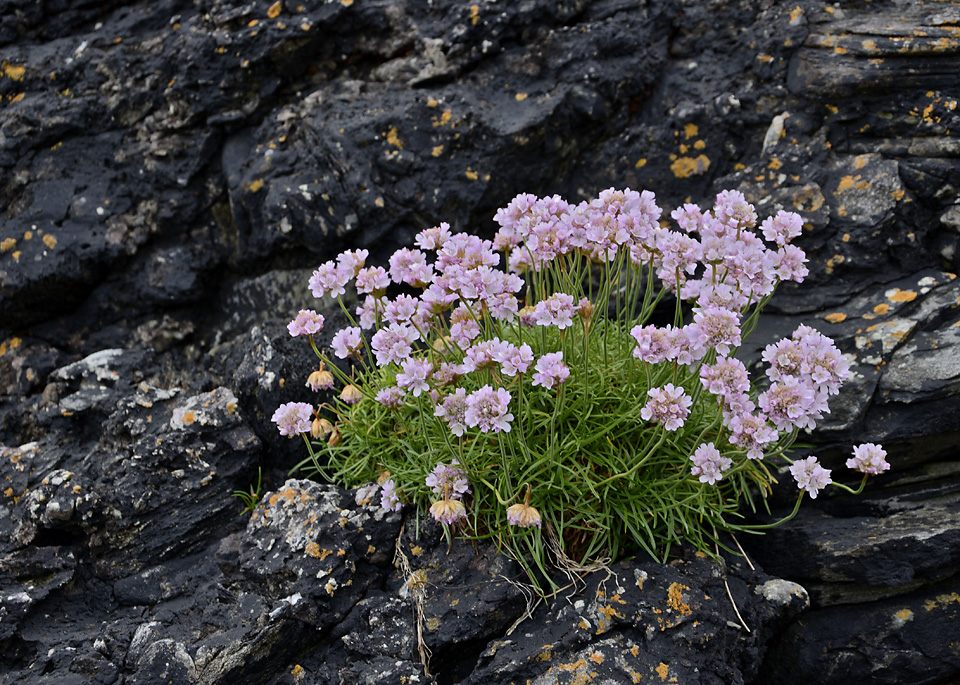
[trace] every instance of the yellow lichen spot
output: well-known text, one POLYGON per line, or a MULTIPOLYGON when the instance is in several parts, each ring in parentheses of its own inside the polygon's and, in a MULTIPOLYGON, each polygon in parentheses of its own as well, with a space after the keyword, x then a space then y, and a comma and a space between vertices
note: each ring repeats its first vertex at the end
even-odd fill
POLYGON ((83 488, 79 485, 73 485, 71 489, 72 494, 80 494, 83 488))
POLYGON ((850 241, 851 237, 849 233, 844 233, 841 239, 843 243, 847 243, 850 241))
POLYGON ((841 179, 837 189, 838 192, 843 192, 852 188, 856 185, 856 182, 860 180, 862 176, 858 175, 855 177, 851 175, 844 175, 841 179))
POLYGON ((282 8, 282 4, 280 0, 274 3, 268 8, 267 13, 268 18, 273 19, 277 18, 280 13, 282 8))
POLYGON ((848 211, 845 206, 846 205, 841 205, 837 210, 837 215, 840 217, 846 217, 848 213, 848 211))
POLYGON ((15 261, 19 262, 20 257, 21 255, 21 251, 14 251, 11 256, 15 261))
POLYGON ((688 145, 684 144, 680 144, 679 147, 679 152, 682 154, 686 154, 690 148, 689 147, 688 145))
POLYGON ((695 158, 687 157, 679 157, 670 166, 671 170, 677 178, 688 178, 692 176, 703 174, 709 169, 710 161, 705 155, 701 154, 695 158))
POLYGON ((479 178, 478 173, 469 168, 465 172, 465 176, 470 180, 474 181, 479 178))
POLYGON ((372 545, 368 545, 366 552, 368 555, 372 555, 376 553, 376 548, 372 545))
POLYGON ((226 50, 226 46, 221 46, 217 48, 216 52, 221 55, 225 54, 226 50))
POLYGON ((194 423, 196 419, 194 412, 188 409, 182 416, 182 422, 186 425, 190 425, 194 423))
POLYGON ((773 58, 770 54, 762 53, 757 56, 757 60, 762 63, 769 63, 773 61, 773 58))
POLYGON ((830 104, 826 104, 825 107, 831 114, 837 114, 838 112, 838 107, 835 106, 830 104))
POLYGON ((886 296, 888 300, 896 302, 910 302, 917 298, 917 292, 910 290, 902 290, 898 288, 893 288, 892 290, 887 292, 886 296))
POLYGON ((905 192, 903 188, 898 188, 891 192, 891 196, 895 201, 899 201, 904 198, 905 192))
POLYGON ((772 170, 778 170, 782 167, 782 163, 777 157, 772 157, 767 167, 772 170))
POLYGON ((933 600, 926 600, 924 603, 924 609, 928 612, 938 607, 938 603, 933 600))
POLYGON ((381 197, 377 197, 374 201, 375 206, 379 208, 383 208, 385 206, 385 202, 383 198, 381 197))
POLYGON ((834 48, 834 52, 839 55, 844 55, 848 53, 848 52, 847 48, 841 46, 837 46, 835 47, 834 48))
POLYGON ((304 669, 301 665, 297 664, 292 669, 291 673, 295 678, 299 678, 303 677, 304 669))
POLYGON ((251 192, 255 193, 262 189, 264 184, 261 179, 257 179, 250 183, 248 187, 251 192))
POLYGON ((393 126, 385 135, 387 143, 391 145, 396 147, 401 150, 403 149, 403 141, 398 137, 397 132, 397 127, 393 126))
POLYGON ((603 655, 599 652, 593 652, 590 656, 591 661, 599 665, 603 663, 604 659, 603 655))
POLYGON ((534 657, 536 661, 542 662, 550 660, 552 656, 552 652, 551 649, 554 645, 551 644, 542 646, 542 651, 534 657))
POLYGON ((701 140, 697 140, 693 145, 694 149, 699 150, 701 150, 705 149, 706 145, 705 141, 701 140))
POLYGON ((694 137, 698 135, 699 130, 697 125, 693 123, 687 123, 684 127, 685 138, 689 140, 689 139, 694 137))
POLYGON ((345 7, 349 7, 353 5, 354 0, 340 0, 340 4, 345 7))
POLYGON ((690 589, 679 583, 673 582, 668 589, 668 606, 675 611, 683 615, 689 615, 691 612, 690 606, 683 601, 683 591, 690 589))
POLYGON ((426 105, 431 108, 435 108, 439 105, 439 101, 431 97, 427 99, 426 105))
POLYGON ((433 157, 437 157, 441 155, 444 149, 444 146, 445 145, 441 144, 436 146, 432 149, 431 154, 433 157))
POLYGON ((843 322, 847 317, 846 313, 839 312, 835 312, 825 316, 824 318, 827 322, 835 324, 843 322))
POLYGON ((639 653, 639 646, 637 645, 633 645, 629 650, 632 656, 637 657, 638 657, 639 653))
POLYGON ((312 541, 305 544, 304 554, 313 558, 321 558, 321 551, 319 546, 317 542, 312 541))
POLYGON ((744 164, 739 162, 734 165, 734 170, 737 171, 741 171, 745 169, 746 168, 744 164))
POLYGON ((878 315, 885 315, 889 312, 890 308, 888 304, 884 303, 880 303, 873 308, 873 312, 878 315))
POLYGON ((25 67, 9 64, 5 59, 2 63, 2 70, 4 75, 14 81, 20 81, 24 78, 25 72, 25 67))
POLYGON ((655 669, 661 680, 665 682, 669 674, 669 666, 661 661, 655 669))
POLYGON ((305 21, 300 24, 301 31, 307 32, 311 30, 311 26, 308 22, 305 21))
POLYGON ((862 41, 862 47, 865 51, 872 52, 876 52, 877 48, 875 41, 871 39, 866 39, 862 41))
POLYGON ((4 496, 8 497, 8 498, 13 496, 13 490, 10 486, 8 488, 4 490, 4 496))
POLYGON ((13 238, 5 238, 0 244, 0 253, 5 253, 14 249, 16 246, 17 241, 13 238))
POLYGON ((31 231, 27 231, 23 234, 23 239, 26 241, 32 240, 33 234, 31 231))
POLYGON ((18 102, 24 98, 25 94, 23 93, 19 93, 13 96, 8 96, 8 99, 10 103, 14 103, 18 102))
POLYGON ((479 6, 475 4, 470 6, 470 11, 469 18, 472 25, 477 25, 479 18, 479 6))
POLYGON ((854 159, 854 168, 859 170, 866 166, 868 159, 867 155, 857 155, 854 159))
POLYGON ((449 123, 452 117, 452 110, 446 110, 442 112, 439 120, 434 120, 433 123, 434 126, 441 126, 445 125, 449 123))
POLYGON ((517 93, 515 96, 516 101, 521 102, 527 99, 529 94, 525 93, 517 93))
POLYGON ((418 557, 422 555, 423 554, 423 550, 424 549, 419 546, 416 545, 412 547, 410 551, 413 556, 418 557))
POLYGON ((57 244, 57 239, 52 235, 48 234, 44 235, 42 239, 44 243, 49 249, 53 249, 57 244))
POLYGON ((640 158, 635 164, 635 168, 641 168, 647 164, 647 159, 645 158, 640 158))
POLYGON ((251 28, 256 26, 259 22, 259 20, 257 19, 253 19, 249 22, 248 22, 247 26, 251 28))
POLYGON ((797 23, 804 14, 804 10, 801 6, 797 6, 789 12, 790 19, 790 23, 793 24, 797 23))
POLYGON ((426 626, 428 630, 433 631, 437 630, 440 626, 440 622, 439 618, 435 617, 430 617, 426 622, 426 626))
POLYGON ((901 624, 906 622, 912 620, 914 615, 913 611, 908 608, 905 608, 898 611, 894 614, 895 619, 899 621, 901 624))

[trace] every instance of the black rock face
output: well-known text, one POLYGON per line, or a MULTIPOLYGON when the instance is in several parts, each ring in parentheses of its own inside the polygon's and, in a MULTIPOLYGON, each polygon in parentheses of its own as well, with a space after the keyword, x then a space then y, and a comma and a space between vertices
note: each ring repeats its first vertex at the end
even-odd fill
MULTIPOLYGON (((960 479, 960 283, 960 164, 960 6, 955 2, 711 2, 591 0, 463 3, 414 0, 120 2, 0 0, 0 683, 366 683, 433 682, 948 683, 960 678, 957 639, 960 479), (836 339, 854 373, 809 442, 838 480, 851 443, 884 442, 894 467, 857 498, 824 494, 781 529, 742 542, 756 569, 737 557, 722 566, 688 554, 667 565, 624 559, 573 584, 562 598, 534 607, 515 583, 524 573, 492 545, 446 544, 433 522, 380 510, 370 489, 352 491, 288 477, 304 446, 279 436, 269 418, 281 402, 317 399, 304 385, 316 358, 284 329, 300 307, 322 308, 305 287, 312 268, 346 248, 368 248, 375 263, 439 222, 490 236, 494 211, 522 191, 583 200, 610 186, 653 190, 667 212, 688 200, 709 206, 720 189, 739 188, 764 217, 782 208, 803 214, 809 278, 781 288, 744 352, 756 359, 763 345, 807 322, 836 339), (250 516, 230 494, 255 482, 264 477, 262 502, 250 516)), ((786 514, 795 495, 785 477, 772 502, 786 514)), ((331 308, 330 331, 342 322, 331 308)))

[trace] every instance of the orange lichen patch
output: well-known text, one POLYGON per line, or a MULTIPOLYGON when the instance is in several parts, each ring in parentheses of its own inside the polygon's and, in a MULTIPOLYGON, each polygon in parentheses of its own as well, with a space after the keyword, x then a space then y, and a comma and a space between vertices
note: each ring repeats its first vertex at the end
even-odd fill
POLYGON ((868 159, 867 155, 857 155, 854 159, 854 168, 859 170, 863 168, 868 163, 868 159))
POLYGON ((21 92, 12 96, 7 96, 8 102, 12 104, 21 101, 25 97, 25 93, 21 92))
POLYGON ((541 649, 542 651, 534 657, 536 661, 544 662, 550 660, 552 657, 552 651, 553 644, 544 645, 541 649))
POLYGON ((190 425, 194 423, 196 419, 194 412, 190 410, 186 410, 183 414, 181 419, 183 424, 190 425))
POLYGON ((272 506, 277 504, 282 500, 288 504, 292 504, 299 498, 301 502, 309 499, 307 495, 291 488, 284 489, 285 490, 272 494, 267 503, 272 506))
POLYGON ((635 168, 640 168, 646 165, 647 163, 647 159, 645 158, 640 158, 635 164, 635 168))
POLYGON ((892 191, 890 195, 895 201, 899 201, 903 199, 905 195, 905 192, 903 188, 899 188, 892 191))
POLYGON ((668 589, 668 606, 673 610, 683 615, 689 615, 691 612, 690 606, 683 601, 683 590, 689 590, 689 588, 679 583, 673 582, 668 589))
POLYGON ((880 303, 874 307, 872 311, 876 314, 881 315, 885 315, 889 312, 890 308, 888 304, 884 303, 880 303))
POLYGON ((671 170, 677 178, 688 178, 692 176, 703 174, 709 169, 710 161, 705 155, 701 154, 695 158, 687 157, 678 157, 670 166, 671 170))
POLYGON ((259 22, 259 20, 255 19, 253 19, 249 22, 248 22, 247 26, 251 28, 255 27, 259 22))
POLYGON ((302 677, 304 673, 304 669, 301 665, 297 664, 292 668, 291 674, 296 678, 302 677))
POLYGON ((687 144, 680 144, 679 147, 679 152, 682 154, 686 154, 690 148, 687 144))
POLYGON ((474 181, 478 179, 478 173, 474 171, 468 167, 468 168, 465 172, 465 176, 470 180, 474 181))
POLYGON ((393 126, 385 135, 387 143, 391 145, 396 147, 401 150, 403 149, 403 144, 402 140, 398 138, 397 131, 397 127, 393 126))
POLYGON ((844 233, 841 239, 843 243, 847 243, 850 241, 851 237, 849 233, 844 233))
POLYGON ((701 150, 705 149, 706 145, 705 141, 701 140, 697 140, 693 145, 694 149, 699 150, 701 150))
POLYGON ((517 93, 515 96, 516 101, 521 102, 527 99, 529 94, 525 93, 517 93))
POLYGON ((13 496, 13 490, 10 486, 8 488, 4 490, 4 496, 9 498, 13 496))
POLYGON ((27 241, 31 240, 33 238, 33 234, 31 231, 27 231, 23 234, 23 238, 26 242, 27 241))
POLYGON ((902 290, 897 287, 886 293, 887 299, 896 302, 910 302, 917 298, 917 292, 910 290, 902 290))
POLYGON ((843 322, 847 317, 846 313, 839 312, 835 312, 825 316, 824 318, 827 322, 835 324, 843 322))
POLYGON ((790 23, 794 24, 798 23, 800 19, 804 16, 804 10, 801 6, 797 6, 789 12, 790 19, 790 23))
POLYGON ((321 558, 321 551, 319 546, 317 542, 311 541, 306 544, 304 549, 304 553, 308 556, 315 558, 321 558))
POLYGON ((479 18, 479 6, 475 4, 470 6, 470 11, 469 18, 472 25, 477 25, 479 18))
POLYGON ((578 627, 584 630, 588 630, 590 629, 590 625, 585 619, 581 619, 578 623, 578 627))
POLYGON ((9 64, 5 59, 0 65, 2 69, 3 75, 15 81, 20 81, 24 78, 25 72, 25 67, 9 64))
POLYGON ((445 145, 441 144, 436 146, 432 149, 431 154, 433 157, 437 157, 441 155, 444 149, 444 146, 445 145))
POLYGON ((838 185, 837 192, 843 192, 850 189, 854 187, 857 181, 859 181, 861 177, 858 175, 855 177, 851 175, 844 175, 841 179, 838 185))
POLYGON ((689 139, 694 137, 698 135, 699 130, 697 125, 693 123, 687 123, 684 127, 685 138, 689 140, 689 139))
POLYGON ((377 197, 374 201, 375 206, 379 208, 383 208, 385 206, 385 202, 383 198, 381 197, 377 197))
POLYGON ((280 13, 282 8, 282 4, 280 0, 274 3, 268 8, 267 13, 268 18, 273 19, 277 18, 280 13))
POLYGON ((415 545, 410 550, 412 555, 417 557, 422 555, 423 553, 423 548, 420 547, 415 545))
POLYGON ((841 205, 837 210, 837 215, 840 217, 846 217, 848 213, 848 211, 845 206, 846 205, 841 205))
POLYGON ((12 238, 5 238, 0 244, 0 253, 5 253, 14 249, 17 243, 16 239, 12 238))
POLYGON ((603 663, 604 659, 603 655, 599 652, 593 652, 590 656, 590 660, 599 665, 603 663))
POLYGON ((264 184, 261 179, 257 179, 250 183, 248 187, 251 192, 255 193, 262 189, 264 184))
POLYGON ((875 41, 871 39, 866 39, 861 42, 862 49, 868 52, 876 52, 877 48, 875 41))
POLYGON ((605 632, 609 629, 614 617, 622 617, 613 607, 606 605, 598 607, 597 611, 602 617, 599 621, 597 632, 598 635, 605 632))
POLYGON ((655 669, 661 680, 661 681, 665 681, 669 674, 669 666, 661 661, 655 669))
POLYGON ((772 157, 767 167, 772 170, 778 170, 782 167, 782 163, 777 157, 772 157))
POLYGON ((449 123, 452 117, 452 110, 445 110, 439 118, 434 118, 432 124, 436 127, 446 125, 449 123))
POLYGON ((894 618, 902 623, 913 619, 914 614, 913 611, 908 608, 904 608, 894 613, 894 618))
POLYGON ((431 108, 435 108, 439 105, 439 101, 432 97, 427 99, 426 105, 431 108))
POLYGON ((826 265, 826 273, 828 274, 832 273, 836 265, 841 264, 845 261, 845 256, 837 254, 827 260, 826 265))
POLYGON ((844 55, 848 53, 848 49, 844 47, 840 46, 836 46, 838 47, 834 47, 834 53, 840 55, 844 55))
POLYGON ((756 58, 759 62, 764 63, 769 63, 773 61, 773 57, 770 55, 765 53, 761 53, 756 58))

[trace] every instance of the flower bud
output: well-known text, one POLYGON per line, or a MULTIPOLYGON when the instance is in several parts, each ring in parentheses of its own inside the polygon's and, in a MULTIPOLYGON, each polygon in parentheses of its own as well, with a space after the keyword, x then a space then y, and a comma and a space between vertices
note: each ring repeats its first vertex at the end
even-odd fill
POLYGON ((335 447, 342 442, 342 435, 339 428, 334 426, 330 434, 327 442, 330 447, 335 447))
POLYGON ((507 519, 509 524, 525 528, 536 526, 541 528, 541 517, 537 509, 527 504, 522 504, 518 503, 513 505, 507 509, 507 519))
POLYGON ((334 385, 334 380, 333 376, 329 371, 321 370, 313 372, 309 375, 305 386, 308 387, 315 392, 316 392, 322 389, 331 389, 334 385))
POLYGON ((325 439, 334 429, 330 421, 325 418, 318 417, 312 420, 310 434, 315 439, 325 439))
POLYGON ((430 511, 431 515, 439 522, 449 525, 466 516, 466 511, 464 505, 459 500, 449 499, 442 499, 431 504, 430 511))
POLYGON ((349 384, 343 388, 340 395, 340 399, 347 404, 354 404, 360 401, 363 397, 362 393, 356 386, 349 384))
POLYGON ((590 320, 595 310, 595 305, 586 298, 581 298, 578 304, 577 312, 580 318, 586 321, 590 320))

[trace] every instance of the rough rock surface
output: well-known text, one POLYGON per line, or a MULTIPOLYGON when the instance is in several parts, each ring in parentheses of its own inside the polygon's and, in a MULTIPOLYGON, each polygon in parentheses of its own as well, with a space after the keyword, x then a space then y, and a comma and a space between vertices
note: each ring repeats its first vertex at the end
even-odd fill
MULTIPOLYGON (((960 393, 960 195, 960 2, 923 0, 713 2, 597 0, 456 3, 445 0, 342 0, 321 2, 0 0, 0 683, 380 683, 419 682, 948 683, 960 678, 957 644, 960 393), (490 234, 492 213, 519 192, 559 193, 576 202, 611 186, 651 189, 666 209, 736 186, 766 215, 782 207, 803 213, 810 278, 777 294, 747 353, 807 322, 833 336, 852 362, 853 376, 810 442, 838 478, 851 442, 884 442, 895 468, 857 498, 823 495, 788 524, 744 546, 763 571, 731 558, 725 568, 692 556, 664 565, 629 559, 587 578, 525 619, 519 569, 489 546, 445 545, 433 524, 371 507, 369 494, 286 477, 303 456, 300 444, 279 437, 268 419, 279 402, 309 399, 303 384, 315 361, 287 335, 283 324, 310 301, 305 280, 317 263, 348 247, 367 247, 375 260, 438 222, 490 234), (252 516, 229 494, 255 484, 261 468, 264 498, 252 516)), ((787 512, 793 495, 786 487, 773 501, 787 512)))

